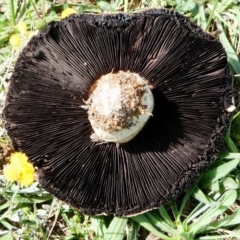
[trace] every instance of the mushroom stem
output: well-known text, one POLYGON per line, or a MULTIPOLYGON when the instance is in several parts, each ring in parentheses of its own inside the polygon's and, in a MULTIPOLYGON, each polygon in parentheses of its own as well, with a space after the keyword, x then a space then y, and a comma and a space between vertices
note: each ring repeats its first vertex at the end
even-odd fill
POLYGON ((86 106, 82 106, 83 108, 88 109, 88 117, 94 131, 93 136, 97 136, 101 142, 107 142, 124 143, 129 141, 135 137, 144 126, 152 114, 154 103, 153 95, 147 81, 135 73, 119 71, 118 73, 111 73, 104 75, 98 80, 94 84, 91 88, 89 97, 86 102, 86 106))

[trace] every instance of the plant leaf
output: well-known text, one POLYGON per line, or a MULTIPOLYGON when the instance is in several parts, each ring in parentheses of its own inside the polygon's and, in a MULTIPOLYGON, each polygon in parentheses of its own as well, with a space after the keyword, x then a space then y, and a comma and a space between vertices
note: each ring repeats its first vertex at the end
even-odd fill
POLYGON ((198 240, 209 240, 222 239, 220 240, 227 239, 233 239, 233 238, 237 240, 238 238, 239 240, 240 232, 237 232, 231 231, 231 233, 227 235, 218 235, 212 236, 214 235, 209 236, 199 237, 198 240))
POLYGON ((0 211, 4 209, 9 208, 11 204, 10 202, 7 202, 3 204, 0 206, 0 211))
POLYGON ((97 5, 102 9, 105 11, 111 12, 115 12, 116 10, 112 5, 105 1, 97 1, 97 5))
POLYGON ((221 181, 221 185, 224 189, 225 190, 234 189, 238 189, 239 187, 239 186, 232 178, 228 177, 228 178, 222 180, 224 181, 221 181))
POLYGON ((13 237, 11 232, 9 232, 9 233, 1 237, 0 236, 0 240, 13 240, 13 237))
POLYGON ((128 220, 127 218, 122 218, 114 217, 109 226, 107 230, 104 234, 104 240, 113 240, 111 239, 118 240, 122 240, 124 238, 125 234, 126 225, 128 220))
POLYGON ((171 238, 166 235, 165 235, 157 230, 151 223, 149 223, 148 217, 147 219, 146 214, 142 214, 140 215, 139 215, 132 217, 131 218, 149 231, 160 238, 162 238, 164 240, 171 240, 171 238))
POLYGON ((208 182, 206 183, 210 184, 225 176, 230 172, 237 167, 240 162, 240 159, 238 158, 231 160, 226 163, 223 164, 203 174, 200 180, 201 183, 208 182))
POLYGON ((164 206, 162 206, 159 208, 159 212, 161 216, 167 223, 173 227, 175 226, 167 211, 164 206))
POLYGON ((177 235, 179 234, 177 230, 176 229, 172 227, 167 224, 164 219, 156 218, 153 213, 148 212, 146 213, 145 214, 148 219, 150 224, 151 223, 154 227, 155 226, 165 232, 167 232, 171 234, 172 235, 178 236, 177 235))
POLYGON ((103 233, 107 231, 107 229, 104 221, 104 217, 106 216, 92 216, 91 219, 91 231, 92 229, 95 233, 97 238, 98 237, 102 236, 105 234, 103 233))
POLYGON ((3 226, 9 230, 11 230, 13 227, 11 224, 3 219, 0 221, 0 222, 3 226))
POLYGON ((179 218, 182 214, 183 210, 184 209, 186 205, 188 200, 189 200, 190 197, 196 189, 197 185, 197 183, 194 184, 194 185, 190 187, 185 194, 180 207, 179 214, 179 218))
POLYGON ((193 195, 196 199, 202 203, 203 203, 210 206, 211 205, 213 204, 213 200, 212 202, 211 199, 203 193, 203 191, 197 187, 196 190, 193 195))
POLYGON ((137 238, 137 236, 140 226, 138 223, 132 220, 131 222, 131 226, 128 234, 127 235, 127 240, 136 240, 137 238))
POLYGON ((227 191, 222 195, 218 201, 218 206, 213 206, 209 209, 197 219, 189 226, 189 229, 190 233, 194 235, 201 231, 206 229, 208 224, 216 217, 221 214, 225 212, 231 204, 233 204, 237 197, 237 192, 234 190, 230 190, 228 191, 227 191))
POLYGON ((238 208, 235 212, 228 216, 223 219, 220 220, 209 224, 206 229, 208 230, 213 229, 235 225, 240 223, 240 207, 238 207, 238 208))
POLYGON ((218 29, 222 31, 219 35, 219 38, 225 49, 226 50, 229 62, 233 68, 236 73, 239 74, 240 74, 240 65, 238 57, 235 51, 229 42, 224 32, 224 30, 221 22, 218 18, 217 21, 217 25, 218 29))

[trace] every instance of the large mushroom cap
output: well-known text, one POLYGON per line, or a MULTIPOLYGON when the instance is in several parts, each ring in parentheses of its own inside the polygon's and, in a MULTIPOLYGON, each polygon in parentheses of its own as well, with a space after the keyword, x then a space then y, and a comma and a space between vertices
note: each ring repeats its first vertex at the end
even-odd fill
POLYGON ((177 12, 165 9, 154 9, 128 15, 123 13, 99 15, 88 14, 74 15, 59 22, 53 22, 29 42, 20 55, 11 78, 4 111, 6 127, 14 148, 26 153, 38 168, 40 184, 48 191, 60 199, 79 209, 86 214, 99 214, 132 215, 158 207, 179 195, 198 179, 201 173, 212 163, 223 144, 223 135, 226 131, 229 115, 225 110, 231 103, 231 75, 227 63, 226 54, 221 44, 209 34, 205 33, 196 25, 177 12), (91 139, 93 129, 88 118, 88 111, 82 107, 89 96, 89 92, 94 83, 105 74, 120 72, 118 71, 137 73, 147 81, 154 97, 154 107, 152 115, 141 131, 130 141, 123 144, 96 142, 91 139))

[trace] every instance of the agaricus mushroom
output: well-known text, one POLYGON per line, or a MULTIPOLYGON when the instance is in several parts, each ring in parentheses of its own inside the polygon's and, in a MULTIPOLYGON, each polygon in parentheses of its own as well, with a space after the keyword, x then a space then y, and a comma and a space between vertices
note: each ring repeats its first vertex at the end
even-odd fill
POLYGON ((229 114, 226 110, 231 104, 231 75, 227 62, 226 54, 220 42, 180 14, 174 11, 165 9, 153 9, 131 14, 120 13, 99 15, 89 14, 73 15, 59 22, 51 22, 46 29, 31 39, 18 58, 10 83, 4 110, 4 117, 6 121, 6 127, 14 148, 26 153, 39 171, 39 181, 44 188, 58 198, 81 210, 84 214, 114 214, 120 216, 134 215, 158 207, 176 197, 184 191, 199 178, 200 174, 212 163, 223 144, 223 137, 228 124, 229 114))

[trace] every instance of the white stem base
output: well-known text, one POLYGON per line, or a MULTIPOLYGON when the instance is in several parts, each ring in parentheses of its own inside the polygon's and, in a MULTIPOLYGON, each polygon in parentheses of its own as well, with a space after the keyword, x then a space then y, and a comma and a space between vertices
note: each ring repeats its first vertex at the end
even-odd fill
POLYGON ((100 79, 95 82, 91 89, 89 98, 86 102, 86 106, 81 106, 88 110, 89 119, 96 136, 104 142, 124 143, 129 141, 134 138, 145 125, 152 113, 154 106, 154 101, 152 93, 147 81, 135 73, 119 71, 118 73, 110 73, 101 77, 100 79))

